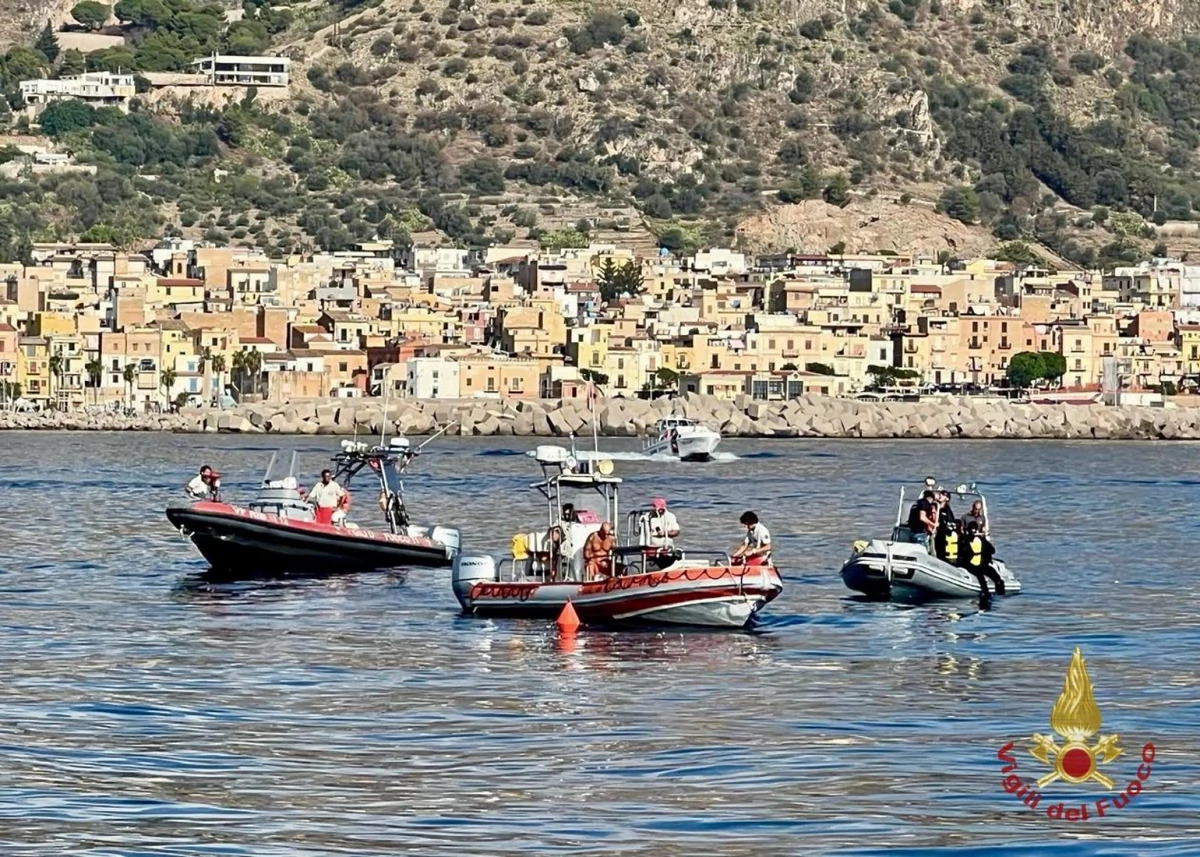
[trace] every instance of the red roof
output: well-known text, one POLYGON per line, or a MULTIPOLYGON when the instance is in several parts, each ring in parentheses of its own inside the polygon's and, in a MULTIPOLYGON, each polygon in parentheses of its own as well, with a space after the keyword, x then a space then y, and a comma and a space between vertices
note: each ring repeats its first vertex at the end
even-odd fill
POLYGON ((204 286, 204 281, 199 279, 185 278, 159 278, 157 282, 162 286, 204 286))
POLYGON ((940 295, 942 292, 941 288, 935 285, 923 284, 914 284, 911 288, 911 292, 918 294, 931 294, 940 295))

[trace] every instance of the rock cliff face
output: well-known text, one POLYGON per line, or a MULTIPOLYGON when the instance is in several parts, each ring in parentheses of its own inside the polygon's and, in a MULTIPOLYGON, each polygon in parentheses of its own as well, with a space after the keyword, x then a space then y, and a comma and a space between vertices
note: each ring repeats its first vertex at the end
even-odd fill
MULTIPOLYGON (((730 401, 689 394, 676 400, 601 399, 593 416, 599 433, 607 437, 644 436, 660 417, 682 415, 719 430, 724 437, 762 438, 1065 439, 1200 440, 1200 408, 1167 409, 1131 407, 1014 405, 1006 402, 953 399, 915 403, 869 403, 810 395, 786 402, 730 401)), ((372 400, 310 400, 282 406, 247 405, 223 412, 188 410, 180 414, 137 418, 53 414, 0 414, 0 430, 121 430, 377 436, 386 421, 389 434, 425 435, 449 425, 448 434, 479 436, 560 437, 592 434, 593 414, 577 401, 406 401, 383 404, 372 400)))

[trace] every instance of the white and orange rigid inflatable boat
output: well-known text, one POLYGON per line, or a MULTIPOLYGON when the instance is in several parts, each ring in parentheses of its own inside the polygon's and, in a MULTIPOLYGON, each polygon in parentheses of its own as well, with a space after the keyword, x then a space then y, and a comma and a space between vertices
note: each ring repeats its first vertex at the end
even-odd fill
POLYGON ((649 535, 648 512, 636 511, 628 515, 625 533, 608 559, 609 574, 589 581, 583 555, 584 541, 606 521, 618 521, 618 488, 622 479, 612 475, 612 462, 606 459, 582 460, 561 446, 539 446, 535 455, 545 478, 533 486, 547 499, 548 529, 514 536, 512 557, 498 560, 490 555, 459 555, 454 561, 453 588, 464 611, 475 615, 521 617, 557 616, 569 600, 584 623, 655 623, 734 628, 744 627, 783 590, 779 571, 771 564, 746 566, 732 563, 727 556, 711 561, 686 557, 669 542, 655 544, 649 535), (564 492, 598 493, 603 503, 602 515, 583 511, 563 517, 564 492))

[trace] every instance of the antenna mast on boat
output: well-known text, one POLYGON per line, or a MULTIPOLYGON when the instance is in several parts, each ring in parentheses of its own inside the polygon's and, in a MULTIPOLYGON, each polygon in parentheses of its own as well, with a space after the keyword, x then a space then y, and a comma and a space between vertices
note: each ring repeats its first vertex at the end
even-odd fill
POLYGON ((388 393, 387 372, 385 369, 385 377, 382 383, 384 388, 383 393, 383 407, 381 420, 380 439, 380 448, 386 447, 386 439, 388 419, 388 393))

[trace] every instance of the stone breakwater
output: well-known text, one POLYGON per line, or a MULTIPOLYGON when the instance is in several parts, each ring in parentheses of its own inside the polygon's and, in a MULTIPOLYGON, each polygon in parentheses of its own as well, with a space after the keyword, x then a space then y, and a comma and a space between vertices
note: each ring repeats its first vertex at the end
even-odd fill
MULTIPOLYGON (((603 399, 595 403, 595 419, 602 436, 627 437, 643 435, 662 417, 674 415, 695 419, 729 437, 824 438, 1109 439, 1200 440, 1200 408, 1167 408, 1013 404, 1005 401, 961 399, 876 403, 810 395, 785 402, 759 402, 744 397, 731 401, 689 394, 674 400, 603 399)), ((394 400, 385 405, 378 399, 307 400, 286 405, 248 404, 225 410, 186 409, 176 414, 127 416, 78 412, 24 414, 0 412, 0 430, 61 430, 215 432, 327 435, 377 435, 386 418, 390 434, 427 435, 450 423, 449 433, 472 436, 524 436, 559 437, 591 434, 592 412, 579 400, 533 400, 510 402, 487 400, 431 401, 394 400)))

